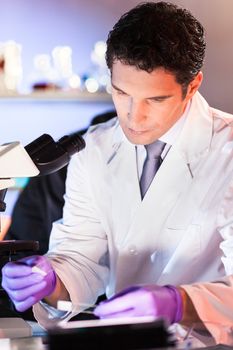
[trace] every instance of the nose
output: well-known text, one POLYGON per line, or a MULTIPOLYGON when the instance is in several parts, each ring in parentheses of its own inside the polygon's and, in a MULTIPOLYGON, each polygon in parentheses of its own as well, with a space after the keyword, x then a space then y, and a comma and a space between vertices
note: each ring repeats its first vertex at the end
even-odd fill
POLYGON ((146 110, 145 106, 143 102, 136 101, 132 99, 131 99, 129 104, 128 113, 127 115, 131 125, 132 126, 138 125, 145 121, 146 117, 146 110))

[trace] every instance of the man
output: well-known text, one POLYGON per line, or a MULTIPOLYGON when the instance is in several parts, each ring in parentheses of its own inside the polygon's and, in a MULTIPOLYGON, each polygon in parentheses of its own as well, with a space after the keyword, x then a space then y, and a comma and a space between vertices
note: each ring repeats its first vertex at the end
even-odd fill
POLYGON ((53 224, 49 252, 45 257, 36 256, 24 259, 17 263, 8 263, 3 269, 3 285, 18 310, 22 311, 35 304, 34 310, 40 323, 47 327, 51 321, 46 310, 55 310, 58 300, 71 300, 73 304, 73 315, 83 309, 85 304, 93 304, 99 295, 105 293, 110 300, 97 307, 95 314, 102 318, 152 315, 165 318, 169 323, 178 322, 188 324, 197 321, 219 321, 225 324, 233 324, 232 278, 223 277, 233 272, 232 245, 232 215, 233 211, 232 116, 211 108, 198 92, 203 77, 201 70, 204 58, 205 46, 203 27, 189 12, 166 2, 148 2, 134 8, 120 18, 108 36, 106 61, 111 72, 113 100, 117 111, 117 118, 89 129, 86 135, 86 148, 72 159, 68 171, 63 219, 53 224), (153 160, 157 171, 152 181, 147 171, 152 158, 158 157, 153 160), (160 148, 160 155, 150 155, 150 148, 160 148))

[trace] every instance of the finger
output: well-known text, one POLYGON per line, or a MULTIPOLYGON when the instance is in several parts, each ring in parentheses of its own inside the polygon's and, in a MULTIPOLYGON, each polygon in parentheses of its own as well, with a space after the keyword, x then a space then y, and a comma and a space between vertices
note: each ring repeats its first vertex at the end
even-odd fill
POLYGON ((129 293, 111 300, 101 303, 95 310, 95 314, 101 317, 102 316, 115 313, 126 312, 135 308, 134 297, 132 301, 132 296, 136 293, 132 292, 134 293, 129 293))
POLYGON ((26 311, 28 309, 32 306, 38 301, 34 296, 30 296, 29 298, 23 301, 18 302, 14 301, 14 304, 17 311, 22 312, 26 311))
POLYGON ((102 319, 120 318, 133 317, 138 316, 142 316, 138 314, 137 313, 135 309, 129 309, 127 310, 126 310, 114 313, 102 314, 96 314, 95 310, 94 313, 94 314, 102 319))
POLYGON ((5 277, 3 283, 3 287, 5 287, 11 290, 16 290, 25 288, 33 285, 38 283, 42 281, 44 277, 40 274, 36 273, 33 273, 28 276, 24 277, 10 278, 5 277))
POLYGON ((113 300, 122 296, 129 293, 132 293, 139 290, 142 287, 138 286, 133 286, 129 287, 125 289, 114 295, 109 299, 107 300, 109 301, 113 300))
POLYGON ((46 281, 43 280, 42 282, 36 284, 26 288, 18 290, 7 290, 7 291, 11 298, 12 299, 17 302, 19 302, 25 300, 30 297, 42 291, 46 286, 47 285, 46 281))
POLYGON ((27 276, 31 274, 31 267, 28 266, 24 264, 16 262, 9 262, 4 266, 1 273, 7 277, 12 278, 24 276, 27 276))

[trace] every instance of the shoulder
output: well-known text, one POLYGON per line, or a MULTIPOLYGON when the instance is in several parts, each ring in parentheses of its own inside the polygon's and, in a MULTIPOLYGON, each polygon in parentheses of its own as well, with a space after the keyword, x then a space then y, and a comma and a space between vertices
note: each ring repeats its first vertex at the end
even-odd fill
POLYGON ((89 127, 85 136, 86 146, 88 148, 91 146, 99 147, 103 148, 108 147, 112 145, 118 140, 118 141, 123 139, 123 133, 119 124, 118 118, 116 117, 108 121, 92 126, 89 127))
POLYGON ((233 115, 215 108, 210 107, 210 112, 212 116, 213 122, 213 134, 212 143, 213 147, 215 147, 221 149, 221 154, 227 156, 230 163, 232 163, 233 155, 233 115))
POLYGON ((99 137, 100 135, 113 132, 118 126, 119 125, 117 116, 105 122, 99 123, 95 125, 92 125, 88 128, 86 136, 87 134, 87 136, 91 135, 91 137, 99 137))
POLYGON ((213 130, 215 137, 215 139, 219 139, 221 138, 223 146, 224 144, 226 145, 232 149, 233 141, 233 115, 229 113, 210 107, 210 111, 213 121, 213 130))
POLYGON ((233 114, 228 113, 212 107, 210 107, 210 110, 213 117, 217 122, 218 120, 220 124, 221 122, 227 126, 232 127, 233 125, 233 114))
POLYGON ((195 103, 195 112, 197 111, 202 114, 205 120, 209 120, 212 125, 213 133, 227 134, 232 128, 233 126, 233 114, 228 113, 213 107, 209 105, 202 95, 200 93, 196 93, 196 95, 194 99, 195 103))
POLYGON ((83 136, 85 140, 86 145, 84 149, 80 152, 76 154, 72 157, 73 163, 86 164, 92 165, 96 162, 98 163, 108 159, 109 155, 114 150, 115 144, 120 142, 123 140, 124 136, 123 132, 119 124, 117 116, 106 122, 97 124, 89 127, 87 131, 83 136))

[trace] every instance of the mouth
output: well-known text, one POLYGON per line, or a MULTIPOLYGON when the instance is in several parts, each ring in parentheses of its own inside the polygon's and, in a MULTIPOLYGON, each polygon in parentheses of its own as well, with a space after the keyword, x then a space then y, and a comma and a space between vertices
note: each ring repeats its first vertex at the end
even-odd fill
POLYGON ((136 130, 129 128, 128 129, 130 132, 131 133, 135 135, 141 135, 147 132, 147 130, 136 130))

